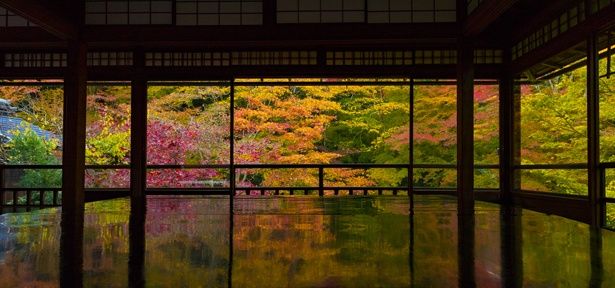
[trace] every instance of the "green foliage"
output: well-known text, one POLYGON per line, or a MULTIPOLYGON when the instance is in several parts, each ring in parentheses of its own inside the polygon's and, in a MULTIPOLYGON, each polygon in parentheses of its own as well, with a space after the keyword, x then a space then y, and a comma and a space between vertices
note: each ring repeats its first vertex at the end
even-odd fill
POLYGON ((521 130, 522 164, 547 164, 580 163, 586 162, 587 144, 586 83, 586 72, 583 67, 567 74, 537 84, 525 89, 527 93, 522 93, 521 102, 521 130))
MULTIPOLYGON (((55 165, 60 164, 57 153, 58 144, 56 140, 47 140, 37 135, 31 128, 27 127, 22 131, 13 131, 13 137, 6 145, 6 153, 5 158, 8 164, 41 165, 55 165)), ((58 169, 28 169, 23 171, 18 184, 20 187, 43 188, 61 187, 61 171, 58 169)))
MULTIPOLYGON (((407 164, 411 148, 416 164, 454 164, 456 160, 456 87, 452 85, 415 85, 414 90, 414 143, 409 147, 409 89, 402 86, 236 86, 235 113, 235 160, 242 163, 380 163, 407 164)), ((560 76, 521 87, 521 132, 522 164, 564 164, 585 162, 587 152, 585 68, 581 68, 560 76)), ((159 159, 181 159, 183 164, 228 163, 229 87, 195 86, 153 86, 148 89, 148 118, 161 124, 148 127, 148 134, 163 136, 157 129, 177 128, 176 135, 155 153, 159 159), (173 138, 190 138, 193 144, 176 147, 173 138)), ((118 86, 94 86, 88 88, 88 131, 86 157, 89 164, 128 164, 130 157, 130 88, 118 86)), ((498 164, 498 90, 496 85, 478 85, 475 90, 475 139, 474 156, 476 164, 498 164)), ((39 87, 25 90, 21 88, 1 88, 2 97, 10 99, 24 111, 19 116, 53 132, 61 131, 61 89, 39 87)), ((522 189, 581 195, 586 194, 584 171, 539 170, 523 173, 522 189)), ((601 77, 600 95, 601 161, 615 161, 615 80, 601 77)), ((388 186, 405 185, 409 182, 406 169, 372 169, 368 171, 340 170, 328 171, 330 184, 335 185, 352 181, 363 184, 388 186)), ((311 185, 315 176, 314 172, 300 173, 289 171, 247 171, 237 178, 252 185, 311 185)), ((413 181, 417 186, 434 187, 450 187, 456 184, 455 169, 416 169, 413 181)), ((475 174, 476 188, 496 188, 499 183, 497 169, 476 169, 475 174)), ((58 161, 49 147, 32 147, 46 152, 23 153, 14 148, 9 149, 28 157, 39 158, 46 153, 57 160, 25 159, 40 163, 58 161)), ((615 187, 614 181, 608 180, 608 187, 615 187)))

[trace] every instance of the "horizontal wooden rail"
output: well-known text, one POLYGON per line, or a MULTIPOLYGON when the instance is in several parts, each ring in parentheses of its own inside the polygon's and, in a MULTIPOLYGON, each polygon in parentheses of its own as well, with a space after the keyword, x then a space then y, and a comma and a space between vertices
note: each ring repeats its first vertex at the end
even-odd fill
POLYGON ((520 170, 564 170, 568 169, 572 170, 583 169, 588 169, 588 165, 585 163, 574 163, 570 164, 531 164, 515 165, 514 168, 520 170))
MULTIPOLYGON (((232 166, 238 169, 273 169, 296 168, 353 168, 357 169, 378 168, 408 168, 410 164, 387 164, 365 163, 333 163, 331 164, 236 164, 232 166)), ((231 164, 169 164, 157 165, 147 165, 146 168, 154 170, 161 169, 231 169, 231 164)), ((35 165, 23 164, 7 164, 0 165, 0 169, 62 169, 62 165, 47 165, 39 164, 35 165)), ((455 164, 413 164, 412 168, 429 169, 453 169, 457 167, 455 164)), ((120 165, 86 165, 85 169, 129 169, 132 167, 128 164, 120 165)), ((500 165, 494 164, 478 164, 474 165, 475 169, 498 169, 500 165)), ((561 167, 577 166, 582 164, 567 164, 565 165, 522 165, 518 168, 532 168, 535 166, 554 166, 561 167)), ((615 169, 615 163, 606 163, 612 165, 615 169)))
POLYGON ((615 162, 603 162, 605 163, 600 163, 599 166, 600 168, 605 169, 611 169, 615 168, 615 162))

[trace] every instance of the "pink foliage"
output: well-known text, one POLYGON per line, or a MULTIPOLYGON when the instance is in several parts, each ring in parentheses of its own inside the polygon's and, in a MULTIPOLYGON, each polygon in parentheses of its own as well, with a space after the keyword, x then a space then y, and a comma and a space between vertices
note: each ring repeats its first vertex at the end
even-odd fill
MULTIPOLYGON (((216 164, 226 157, 222 155, 215 155, 214 163, 207 163, 210 155, 197 155, 198 158, 191 159, 196 156, 191 154, 197 153, 215 142, 223 142, 222 137, 205 137, 214 135, 220 136, 218 132, 204 131, 205 128, 213 128, 211 127, 200 127, 196 125, 181 125, 156 119, 150 119, 148 122, 147 137, 148 141, 147 150, 148 164, 153 165, 174 165, 197 164, 216 164)), ((148 187, 200 187, 207 186, 206 182, 213 179, 226 182, 223 176, 216 169, 157 169, 148 171, 147 180, 148 187)), ((210 185, 220 186, 210 181, 210 185)))
POLYGON ((90 170, 86 170, 85 179, 85 187, 90 188, 130 188, 130 169, 118 169, 112 170, 108 169, 104 170, 90 170))
POLYGON ((499 89, 497 85, 476 85, 474 88, 474 98, 475 102, 481 103, 498 96, 499 94, 499 89))

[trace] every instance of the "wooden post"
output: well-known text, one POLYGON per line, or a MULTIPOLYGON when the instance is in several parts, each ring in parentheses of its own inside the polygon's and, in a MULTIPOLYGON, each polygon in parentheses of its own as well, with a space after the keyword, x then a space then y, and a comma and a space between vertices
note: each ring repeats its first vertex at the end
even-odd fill
POLYGON ((474 117, 473 108, 474 80, 473 49, 463 42, 461 48, 458 52, 457 75, 457 172, 458 212, 461 214, 474 215, 474 178, 473 148, 474 142, 474 117))
POLYGON ((147 82, 143 74, 144 61, 144 54, 140 51, 135 51, 133 59, 134 59, 135 71, 131 84, 131 161, 130 165, 131 169, 130 177, 131 199, 131 204, 140 205, 145 205, 146 173, 146 167, 147 131, 147 82))
POLYGON ((86 63, 87 48, 84 42, 77 40, 71 40, 68 44, 68 65, 64 82, 63 148, 62 199, 60 255, 60 283, 62 287, 81 287, 82 283, 84 203, 85 146, 87 68, 86 63))
POLYGON ((318 169, 319 192, 319 196, 322 197, 324 196, 324 167, 320 166, 318 169))
POLYGON ((144 53, 138 49, 134 53, 133 59, 134 59, 135 72, 131 84, 131 142, 130 185, 131 207, 129 223, 129 283, 130 287, 145 287, 144 267, 145 259, 145 223, 147 207, 146 202, 146 190, 147 136, 147 80, 143 74, 143 69, 145 65, 145 58, 144 53))
MULTIPOLYGON (((234 119, 235 115, 234 111, 235 89, 235 84, 233 79, 230 84, 230 122, 229 133, 230 137, 229 146, 229 152, 230 174, 229 173, 230 202, 229 211, 232 215, 234 211, 234 198, 236 191, 236 180, 235 155, 235 135, 234 130, 235 124, 234 119)), ((247 195, 248 193, 249 190, 245 190, 247 195)))
POLYGON ((409 92, 409 138, 408 142, 409 146, 408 172, 408 193, 409 199, 410 215, 414 215, 414 184, 413 180, 414 170, 414 97, 414 79, 410 79, 409 92))
POLYGON ((588 190, 591 216, 590 219, 590 225, 595 228, 600 228, 602 224, 601 221, 603 212, 601 202, 601 188, 599 168, 600 159, 599 148, 599 139, 600 135, 599 126, 599 65, 597 41, 597 35, 592 32, 587 41, 587 118, 588 164, 588 190))
MULTIPOLYGON (((512 204, 512 200, 514 188, 514 162, 513 143, 514 99, 514 80, 512 75, 506 71, 499 80, 499 157, 500 167, 499 171, 500 181, 500 200, 503 205, 508 205, 512 204)), ((505 65, 509 64, 510 54, 508 50, 505 54, 505 65)))
POLYGON ((512 129, 511 133, 512 139, 511 138, 512 144, 512 184, 513 182, 512 189, 512 200, 514 203, 514 193, 521 190, 521 170, 514 168, 521 164, 521 95, 521 85, 516 84, 513 79, 512 106, 512 121, 511 125, 512 129))

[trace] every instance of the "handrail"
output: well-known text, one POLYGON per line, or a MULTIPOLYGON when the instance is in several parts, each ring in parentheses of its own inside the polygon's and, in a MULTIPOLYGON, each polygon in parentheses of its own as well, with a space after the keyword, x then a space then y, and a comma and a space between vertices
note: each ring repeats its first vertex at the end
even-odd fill
POLYGON ((586 163, 572 163, 570 164, 528 164, 514 165, 513 168, 521 170, 539 169, 543 170, 558 169, 588 169, 588 164, 586 163))
MULTIPOLYGON (((146 169, 224 169, 229 169, 233 166, 238 169, 272 169, 295 168, 386 168, 406 168, 410 167, 422 169, 453 169, 458 166, 454 164, 416 164, 412 165, 406 164, 365 163, 339 163, 317 164, 278 164, 256 163, 254 164, 163 164, 154 164, 146 165, 146 169)), ((2 164, 0 169, 62 169, 63 165, 59 164, 2 164)), ((109 164, 100 165, 96 164, 85 165, 85 169, 129 169, 132 167, 128 164, 121 164, 117 165, 109 164)), ((499 164, 478 164, 473 166, 476 169, 499 169, 499 164)))
POLYGON ((568 194, 553 192, 537 191, 535 190, 519 189, 521 190, 517 190, 515 194, 519 195, 520 194, 529 195, 546 196, 554 198, 556 197, 559 198, 570 198, 574 199, 585 200, 589 199, 589 196, 587 195, 568 194))
POLYGON ((146 169, 154 170, 154 169, 158 170, 167 169, 230 169, 231 165, 229 164, 148 164, 147 166, 146 164, 146 169))
MULTIPOLYGON (((64 165, 60 164, 4 164, 0 165, 0 169, 57 169, 62 169, 64 165)), ((126 164, 114 165, 104 164, 106 165, 101 165, 95 164, 97 165, 85 165, 85 169, 130 169, 130 165, 126 164)))
MULTIPOLYGON (((408 190, 412 188, 405 186, 397 186, 399 187, 391 186, 323 186, 322 189, 327 190, 376 190, 380 189, 385 190, 394 190, 392 189, 401 190, 408 190)), ((235 190, 316 190, 320 188, 317 186, 262 186, 258 187, 236 187, 235 190)))
POLYGON ((608 168, 606 169, 611 168, 615 168, 615 162, 603 162, 599 164, 599 168, 604 168, 602 169, 608 168))

